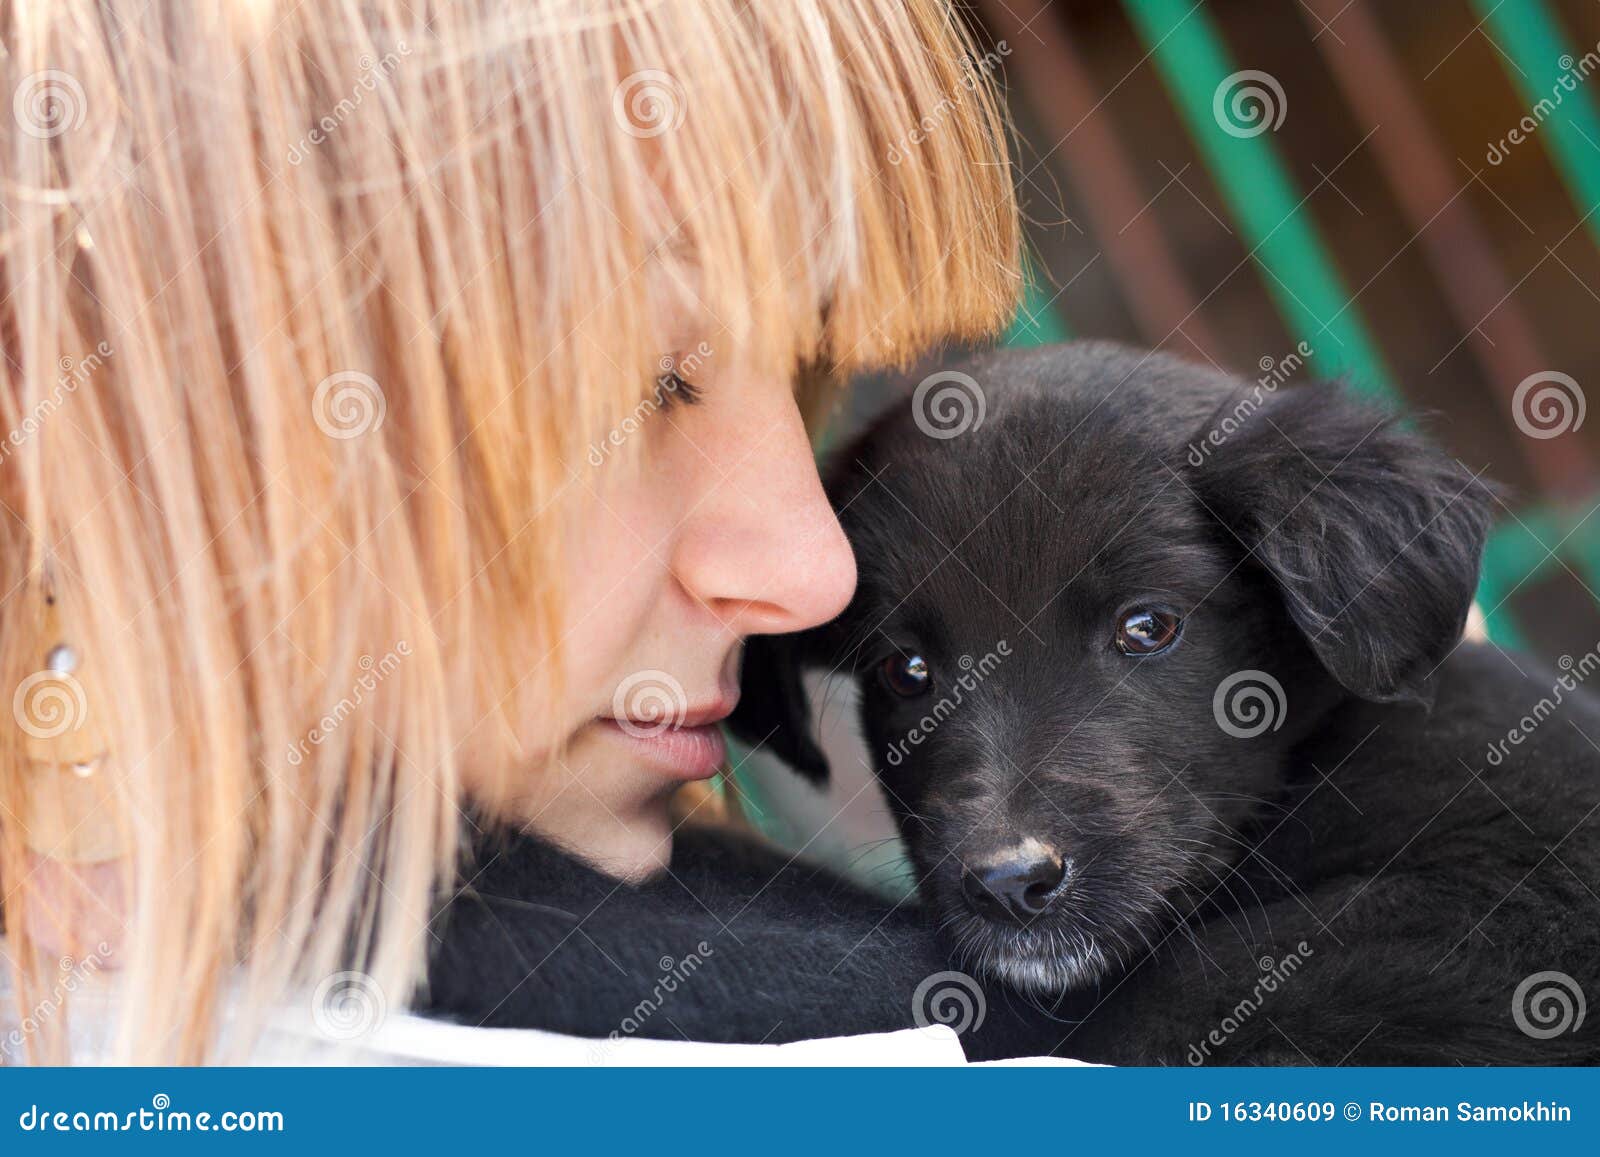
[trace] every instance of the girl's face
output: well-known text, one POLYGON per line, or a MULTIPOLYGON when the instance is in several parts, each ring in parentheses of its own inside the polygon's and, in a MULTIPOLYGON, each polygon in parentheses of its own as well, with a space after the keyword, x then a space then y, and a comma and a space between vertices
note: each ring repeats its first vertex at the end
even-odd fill
POLYGON ((566 747, 514 810, 537 831, 619 876, 638 878, 667 863, 671 849, 670 797, 684 782, 711 778, 723 764, 725 751, 718 724, 736 706, 740 647, 746 635, 794 632, 833 618, 849 602, 856 580, 853 555, 822 489, 790 380, 753 374, 706 342, 678 344, 654 395, 626 424, 594 442, 577 482, 589 491, 570 527, 563 652, 568 709, 566 747), (641 438, 637 470, 619 461, 622 440, 641 438))

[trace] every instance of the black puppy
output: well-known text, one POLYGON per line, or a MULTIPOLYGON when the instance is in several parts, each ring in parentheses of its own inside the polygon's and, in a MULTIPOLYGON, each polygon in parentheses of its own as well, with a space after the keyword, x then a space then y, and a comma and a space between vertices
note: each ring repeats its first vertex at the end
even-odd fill
POLYGON ((1330 385, 1278 391, 1157 355, 1086 344, 985 356, 935 380, 841 453, 829 489, 856 552, 860 588, 838 621, 800 636, 752 641, 737 726, 816 778, 825 775, 798 676, 806 664, 853 671, 861 681, 863 731, 952 961, 1017 988, 1059 1022, 1058 1050, 1088 1059, 1151 1063, 1554 1063, 1600 1059, 1600 1030, 1581 1015, 1600 985, 1600 712, 1575 687, 1600 661, 1591 641, 1565 683, 1493 648, 1461 644, 1493 498, 1474 475, 1397 422, 1330 385), (965 427, 940 428, 940 390, 965 390, 965 427))

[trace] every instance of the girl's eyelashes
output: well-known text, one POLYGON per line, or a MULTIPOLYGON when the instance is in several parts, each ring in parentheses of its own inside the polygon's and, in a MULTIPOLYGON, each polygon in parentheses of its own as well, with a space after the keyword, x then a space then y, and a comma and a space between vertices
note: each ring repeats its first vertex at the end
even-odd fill
POLYGON ((669 410, 680 404, 687 405, 697 404, 703 397, 702 388, 684 378, 675 370, 669 370, 658 375, 656 382, 656 393, 659 407, 663 410, 669 410))

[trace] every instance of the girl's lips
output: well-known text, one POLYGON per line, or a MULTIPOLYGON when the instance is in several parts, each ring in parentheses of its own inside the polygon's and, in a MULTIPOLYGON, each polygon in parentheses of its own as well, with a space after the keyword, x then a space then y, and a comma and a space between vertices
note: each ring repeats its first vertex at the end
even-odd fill
POLYGON ((658 727, 631 722, 624 723, 612 718, 602 718, 597 721, 604 730, 630 746, 635 753, 656 768, 684 781, 709 779, 720 769, 726 759, 726 743, 720 728, 714 721, 693 726, 658 727))

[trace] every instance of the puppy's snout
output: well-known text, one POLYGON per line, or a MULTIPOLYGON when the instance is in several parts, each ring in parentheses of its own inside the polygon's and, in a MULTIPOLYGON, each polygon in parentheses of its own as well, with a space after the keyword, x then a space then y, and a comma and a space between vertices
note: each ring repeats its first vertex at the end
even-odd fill
POLYGON ((1072 861, 1053 852, 1044 852, 1023 857, 1013 857, 965 868, 962 877, 962 893, 967 904, 977 914, 991 920, 1016 920, 1026 923, 1049 909, 1068 889, 1072 872, 1072 861))

